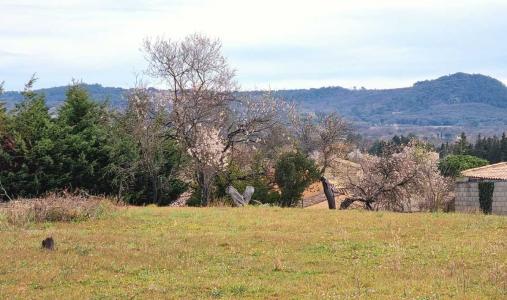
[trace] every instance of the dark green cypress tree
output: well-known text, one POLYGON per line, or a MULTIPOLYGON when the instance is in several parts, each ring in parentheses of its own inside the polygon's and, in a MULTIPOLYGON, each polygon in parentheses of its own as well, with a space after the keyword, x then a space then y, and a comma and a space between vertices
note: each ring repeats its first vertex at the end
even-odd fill
MULTIPOLYGON (((9 163, 11 159, 7 150, 7 139, 8 117, 4 104, 0 99, 0 200, 8 200, 9 194, 6 195, 7 191, 4 188, 5 177, 8 171, 9 163)), ((0 83, 0 98, 3 92, 3 83, 0 83)))
POLYGON ((507 137, 505 133, 505 131, 502 135, 501 142, 501 160, 503 161, 507 161, 507 137))
POLYGON ((488 155, 487 159, 492 163, 497 163, 501 161, 501 155, 502 157, 501 150, 501 143, 497 136, 492 136, 494 137, 487 139, 489 140, 488 151, 488 155))
POLYGON ((471 147, 470 143, 469 143, 465 133, 463 132, 462 132, 459 140, 455 146, 455 151, 453 151, 454 154, 463 155, 467 155, 471 154, 471 147))
POLYGON ((12 121, 10 125, 10 133, 13 137, 9 137, 10 151, 11 158, 7 167, 2 173, 2 177, 5 181, 6 189, 14 196, 36 196, 46 192, 54 187, 54 177, 52 171, 54 164, 52 154, 54 147, 54 143, 51 137, 51 132, 54 126, 45 102, 45 97, 31 90, 37 78, 33 77, 27 84, 22 94, 24 98, 22 102, 16 106, 13 112, 12 121))
POLYGON ((55 133, 57 161, 58 176, 58 188, 83 189, 93 193, 110 193, 110 181, 105 175, 105 169, 109 162, 109 156, 106 148, 107 140, 107 113, 105 108, 91 100, 86 90, 78 84, 74 84, 69 87, 66 96, 66 100, 59 110, 56 121, 57 129, 55 133))
POLYGON ((3 82, 0 82, 0 139, 5 134, 7 125, 7 115, 6 110, 4 104, 1 100, 1 97, 3 93, 3 82))
POLYGON ((484 153, 485 148, 484 145, 486 141, 486 139, 482 140, 484 139, 480 136, 482 135, 480 133, 477 137, 477 138, 473 147, 472 155, 483 158, 486 156, 486 153, 484 153))

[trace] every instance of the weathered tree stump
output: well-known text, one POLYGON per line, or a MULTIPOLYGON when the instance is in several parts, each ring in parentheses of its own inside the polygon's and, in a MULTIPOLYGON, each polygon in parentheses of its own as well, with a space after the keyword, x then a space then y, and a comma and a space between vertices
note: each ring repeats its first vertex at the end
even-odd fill
POLYGON ((251 200, 251 198, 254 193, 255 189, 251 186, 247 186, 242 196, 233 186, 228 186, 225 193, 229 194, 232 199, 235 206, 243 206, 248 205, 251 200))
POLYGON ((335 199, 334 192, 331 185, 327 179, 323 176, 321 178, 322 185, 323 183, 323 188, 328 204, 329 209, 336 209, 336 203, 335 199))

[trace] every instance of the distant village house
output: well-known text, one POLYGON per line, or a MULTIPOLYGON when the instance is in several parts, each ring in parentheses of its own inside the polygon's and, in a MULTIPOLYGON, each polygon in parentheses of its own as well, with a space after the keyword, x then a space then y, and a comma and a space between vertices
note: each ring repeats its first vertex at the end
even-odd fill
POLYGON ((482 211, 486 213, 499 214, 507 215, 507 162, 495 164, 467 170, 462 172, 462 177, 458 178, 456 184, 456 195, 455 210, 458 212, 482 211))

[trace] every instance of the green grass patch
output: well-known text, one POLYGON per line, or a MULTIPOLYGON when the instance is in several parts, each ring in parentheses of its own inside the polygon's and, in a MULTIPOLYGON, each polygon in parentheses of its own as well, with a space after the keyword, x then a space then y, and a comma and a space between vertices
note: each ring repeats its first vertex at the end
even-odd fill
POLYGON ((455 297, 465 299, 501 299, 507 297, 507 218, 501 216, 452 214, 399 214, 384 212, 310 210, 255 207, 239 208, 170 208, 147 207, 121 209, 110 217, 73 223, 60 222, 35 224, 30 227, 1 226, 0 298, 18 299, 45 298, 105 299, 118 298, 140 298, 153 299, 182 298, 235 299, 239 298, 330 299, 370 298, 379 299, 443 299, 455 297), (50 234, 55 238, 56 250, 51 252, 40 250, 40 241, 50 234))

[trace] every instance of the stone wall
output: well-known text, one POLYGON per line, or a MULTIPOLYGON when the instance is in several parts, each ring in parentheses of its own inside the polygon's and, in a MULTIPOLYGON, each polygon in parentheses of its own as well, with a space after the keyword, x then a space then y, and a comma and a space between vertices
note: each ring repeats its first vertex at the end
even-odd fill
MULTIPOLYGON (((456 196, 455 205, 455 210, 458 212, 480 212, 479 193, 478 182, 457 182, 455 192, 456 196)), ((493 192, 492 212, 494 214, 502 214, 507 215, 507 182, 495 182, 494 193, 493 192)))

